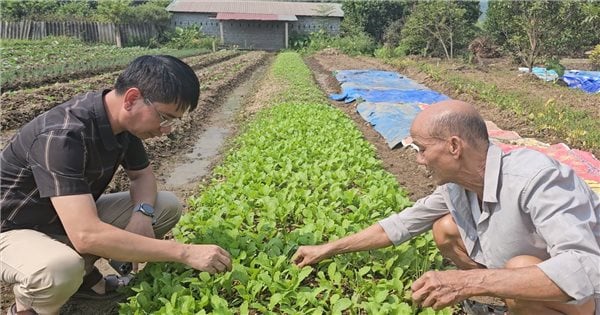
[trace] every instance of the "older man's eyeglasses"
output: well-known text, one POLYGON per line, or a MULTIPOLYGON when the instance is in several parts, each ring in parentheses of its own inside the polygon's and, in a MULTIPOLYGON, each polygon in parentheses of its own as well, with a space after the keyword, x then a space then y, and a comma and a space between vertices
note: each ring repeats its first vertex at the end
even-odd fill
POLYGON ((143 103, 145 103, 153 108, 156 112, 159 117, 160 121, 160 127, 166 128, 169 127, 175 128, 181 121, 181 118, 175 118, 169 117, 159 111, 156 107, 149 99, 145 98, 143 103))

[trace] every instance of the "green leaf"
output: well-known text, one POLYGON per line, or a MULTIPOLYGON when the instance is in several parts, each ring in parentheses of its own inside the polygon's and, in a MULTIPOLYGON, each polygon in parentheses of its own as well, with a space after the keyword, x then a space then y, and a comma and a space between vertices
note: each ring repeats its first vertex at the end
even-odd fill
POLYGON ((371 270, 371 267, 370 266, 367 266, 360 268, 358 272, 358 274, 361 278, 362 277, 366 274, 371 270))
POLYGON ((341 298, 334 303, 332 310, 333 313, 339 313, 347 309, 352 305, 352 301, 348 298, 341 298))
POLYGON ((298 279, 297 281, 299 285, 304 279, 310 275, 313 270, 313 268, 309 266, 306 266, 302 268, 298 275, 298 279))
POLYGON ((199 277, 201 281, 208 282, 211 278, 210 274, 207 272, 200 272, 199 276, 197 277, 199 277))
POLYGON ((280 293, 276 293, 271 296, 268 307, 271 310, 273 310, 275 306, 275 305, 279 304, 284 297, 285 296, 280 293))

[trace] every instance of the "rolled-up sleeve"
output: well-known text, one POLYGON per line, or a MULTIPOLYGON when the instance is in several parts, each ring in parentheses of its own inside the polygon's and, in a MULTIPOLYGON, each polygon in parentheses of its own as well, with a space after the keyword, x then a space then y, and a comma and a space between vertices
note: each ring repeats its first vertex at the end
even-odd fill
POLYGON ((443 189, 446 189, 445 186, 440 186, 430 195, 420 199, 412 206, 398 213, 392 215, 378 222, 394 245, 398 245, 430 229, 436 220, 449 213, 449 211, 443 197, 443 189))
POLYGON ((600 246, 598 241, 600 237, 600 202, 597 195, 591 192, 586 183, 575 175, 571 169, 561 165, 542 170, 525 188, 522 195, 522 200, 534 223, 538 232, 546 242, 550 258, 537 265, 558 287, 575 300, 583 301, 593 296, 600 297, 600 246))

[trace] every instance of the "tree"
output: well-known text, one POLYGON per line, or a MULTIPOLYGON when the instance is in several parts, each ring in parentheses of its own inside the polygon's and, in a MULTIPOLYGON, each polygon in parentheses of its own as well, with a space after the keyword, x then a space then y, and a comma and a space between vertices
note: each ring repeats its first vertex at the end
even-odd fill
POLYGON ((459 1, 455 3, 460 7, 466 10, 464 16, 464 17, 469 24, 475 24, 477 21, 481 13, 480 10, 480 1, 459 1))
POLYGON ((591 46, 590 49, 595 45, 600 44, 600 32, 592 30, 600 30, 600 2, 596 1, 587 1, 582 4, 582 9, 585 17, 583 23, 584 23, 585 33, 589 35, 585 44, 591 46))
POLYGON ((54 20, 71 21, 75 20, 84 21, 88 21, 93 14, 93 12, 90 1, 66 1, 68 2, 63 2, 61 6, 57 9, 54 17, 51 18, 54 20))
MULTIPOLYGON (((600 31, 593 31, 593 20, 588 17, 585 11, 585 7, 582 2, 565 1, 559 4, 558 12, 554 12, 553 23, 553 29, 548 37, 547 53, 553 56, 563 56, 576 55, 582 58, 584 51, 592 47, 598 40, 598 34, 600 31)), ((600 29, 600 22, 597 26, 596 30, 600 29)), ((597 8, 600 3, 594 4, 597 8)), ((595 6, 592 3, 590 7, 595 6)))
POLYGON ((55 13, 60 4, 58 0, 30 0, 26 1, 18 0, 0 0, 0 7, 3 20, 22 20, 26 19, 31 20, 38 20, 48 15, 55 13))
POLYGON ((511 53, 531 70, 536 62, 543 58, 552 58, 568 55, 581 55, 585 49, 589 49, 598 39, 598 32, 593 32, 594 22, 592 16, 594 8, 599 6, 594 2, 555 1, 537 0, 520 2, 504 1, 490 1, 484 27, 485 31, 500 45, 511 53))
POLYGON ((132 8, 127 16, 128 20, 127 23, 145 23, 152 22, 157 26, 161 28, 165 28, 170 22, 171 17, 171 13, 165 9, 169 2, 164 0, 152 0, 132 8))
POLYGON ((391 1, 371 1, 347 0, 342 3, 342 9, 344 12, 344 18, 341 27, 344 34, 357 34, 361 32, 365 32, 374 38, 378 42, 382 41, 385 29, 390 23, 396 20, 402 20, 408 8, 407 2, 401 0, 391 1))
POLYGON ((384 32, 383 39, 384 45, 390 48, 397 47, 400 42, 401 38, 401 31, 404 25, 404 21, 399 19, 390 23, 386 28, 384 32))
POLYGON ((431 51, 432 55, 443 55, 448 59, 452 59, 456 50, 465 48, 474 35, 474 24, 465 17, 467 10, 454 1, 430 1, 426 2, 420 2, 415 5, 402 30, 402 34, 401 44, 409 49, 409 53, 420 51, 426 54, 431 51))
POLYGON ((128 20, 129 16, 131 15, 131 11, 130 7, 133 1, 130 0, 99 0, 96 14, 99 21, 110 22, 115 24, 114 31, 116 42, 117 47, 122 47, 121 33, 118 25, 124 22, 128 20))

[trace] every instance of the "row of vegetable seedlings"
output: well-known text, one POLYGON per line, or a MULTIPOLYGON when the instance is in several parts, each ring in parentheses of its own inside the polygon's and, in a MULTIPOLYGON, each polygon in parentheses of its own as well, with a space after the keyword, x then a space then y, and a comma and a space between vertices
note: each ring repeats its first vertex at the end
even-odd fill
MULTIPOLYGON (((376 251, 341 255, 324 261, 313 267, 297 268, 290 259, 298 245, 320 243, 353 233, 392 213, 410 205, 410 201, 392 176, 384 170, 372 147, 342 112, 329 106, 324 96, 314 83, 309 70, 297 54, 287 52, 278 56, 271 70, 284 88, 276 98, 282 102, 260 112, 234 142, 233 148, 222 164, 214 170, 212 182, 202 189, 201 193, 189 201, 191 210, 181 220, 174 231, 175 238, 181 242, 218 244, 230 252, 234 261, 232 271, 219 275, 197 272, 183 265, 171 263, 149 264, 139 276, 131 297, 119 308, 122 314, 425 314, 434 314, 433 309, 422 310, 411 307, 408 294, 412 280, 431 267, 441 267, 442 261, 428 234, 400 246, 376 251)), ((446 309, 437 313, 450 314, 452 310, 446 309)))

